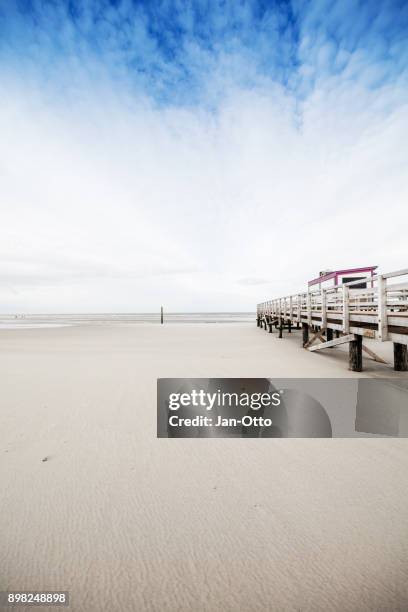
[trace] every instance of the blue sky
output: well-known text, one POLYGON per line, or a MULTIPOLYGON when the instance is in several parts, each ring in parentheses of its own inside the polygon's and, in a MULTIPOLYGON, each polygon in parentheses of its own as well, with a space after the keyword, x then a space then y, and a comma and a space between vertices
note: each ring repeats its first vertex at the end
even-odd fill
POLYGON ((296 2, 234 1, 201 1, 191 2, 169 1, 142 2, 132 1, 18 1, 8 0, 1 3, 1 55, 3 67, 24 75, 33 73, 45 81, 63 79, 66 87, 75 87, 76 80, 87 74, 92 79, 96 64, 106 76, 124 82, 136 95, 145 94, 161 104, 202 104, 217 102, 208 93, 222 95, 221 82, 215 93, 212 84, 214 72, 223 76, 227 83, 251 88, 265 80, 280 83, 301 101, 308 95, 318 81, 331 75, 360 80, 368 87, 380 87, 404 74, 407 63, 408 6, 406 2, 394 0, 367 2, 353 0, 296 2))
POLYGON ((172 310, 250 309, 259 300, 302 289, 320 268, 376 264, 388 269, 405 267, 405 240, 380 221, 385 209, 406 229, 407 160, 408 3, 395 1, 223 2, 138 1, 39 2, 0 0, 0 127, 3 137, 0 147, 0 205, 5 222, 0 229, 0 310, 150 310, 163 301, 172 310), (334 231, 342 234, 341 243, 333 250, 334 231), (320 236, 318 245, 307 236, 320 236))

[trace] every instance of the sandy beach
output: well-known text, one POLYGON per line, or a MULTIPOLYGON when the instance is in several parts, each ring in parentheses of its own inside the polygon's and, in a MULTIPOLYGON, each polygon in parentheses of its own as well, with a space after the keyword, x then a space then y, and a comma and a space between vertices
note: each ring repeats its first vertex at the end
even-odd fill
POLYGON ((408 1, 306 0, 265 2, 260 0, 84 0, 0 0, 0 612, 65 609, 69 612, 408 612, 408 103, 408 1), (67 607, 40 604, 60 593, 70 593, 67 607), (25 606, 26 593, 39 597, 25 606))
MULTIPOLYGON (((0 331, 1 400, 0 404, 0 590, 69 590, 73 612, 160 611, 329 611, 350 612, 406 610, 408 606, 408 456, 407 439, 343 439, 329 440, 285 439, 246 440, 210 439, 156 439, 156 378, 161 377, 332 377, 359 376, 347 370, 347 356, 341 349, 310 354, 300 348, 299 331, 281 341, 250 324, 229 325, 186 325, 92 326, 0 331)), ((389 368, 365 359, 365 376, 396 376, 389 368)))

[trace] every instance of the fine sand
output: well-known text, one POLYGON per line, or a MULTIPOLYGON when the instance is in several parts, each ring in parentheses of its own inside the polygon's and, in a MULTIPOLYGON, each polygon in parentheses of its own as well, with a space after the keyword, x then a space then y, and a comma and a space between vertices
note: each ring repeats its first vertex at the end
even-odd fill
MULTIPOLYGON (((280 340, 250 324, 176 325, 92 326, 0 331, 0 590, 70 590, 71 610, 84 612, 183 611, 391 611, 408 610, 408 439, 156 439, 156 377, 330 377, 357 376, 347 371, 347 354, 339 349, 312 354, 300 348, 299 331, 280 340)), ((391 369, 365 359, 365 376, 396 376, 391 369)), ((378 348, 389 359, 388 344, 378 348)))

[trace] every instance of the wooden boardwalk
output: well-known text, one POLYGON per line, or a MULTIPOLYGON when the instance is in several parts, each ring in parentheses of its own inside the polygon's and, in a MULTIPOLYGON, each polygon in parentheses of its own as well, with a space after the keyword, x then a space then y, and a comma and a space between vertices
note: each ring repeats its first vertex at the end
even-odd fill
POLYGON ((349 342, 349 354, 350 370, 362 371, 362 351, 366 352, 377 361, 383 361, 363 344, 363 338, 369 338, 394 342, 394 369, 400 371, 408 371, 408 269, 374 276, 367 281, 367 289, 355 288, 355 284, 361 286, 361 280, 317 290, 292 295, 264 302, 257 305, 257 325, 272 333, 274 327, 279 330, 280 339, 285 328, 290 333, 294 325, 303 329, 303 346, 310 351, 320 350, 349 342))

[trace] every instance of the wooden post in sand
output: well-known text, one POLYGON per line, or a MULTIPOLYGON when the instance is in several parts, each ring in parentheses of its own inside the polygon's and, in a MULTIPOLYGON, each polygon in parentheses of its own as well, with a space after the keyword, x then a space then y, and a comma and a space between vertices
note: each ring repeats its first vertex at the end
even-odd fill
POLYGON ((394 371, 408 371, 408 349, 407 345, 399 343, 393 343, 394 355, 394 371))
POLYGON ((303 346, 304 346, 308 343, 309 339, 309 325, 306 323, 302 323, 303 339, 303 346))
MULTIPOLYGON (((326 341, 330 341, 333 340, 333 329, 329 328, 326 328, 326 341)), ((331 348, 333 348, 332 346, 331 348)))
POLYGON ((163 324, 163 306, 161 306, 161 324, 163 324))
POLYGON ((356 339, 349 342, 349 368, 351 371, 360 372, 362 371, 362 335, 356 335, 355 337, 356 339))

